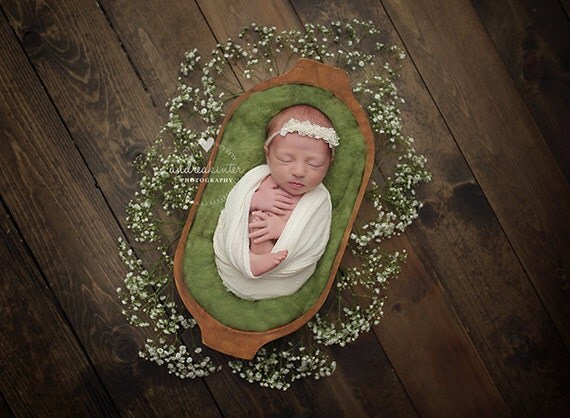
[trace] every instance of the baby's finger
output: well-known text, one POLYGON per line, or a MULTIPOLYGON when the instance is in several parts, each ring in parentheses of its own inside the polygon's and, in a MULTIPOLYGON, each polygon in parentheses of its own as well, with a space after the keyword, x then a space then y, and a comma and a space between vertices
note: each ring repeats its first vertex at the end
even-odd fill
POLYGON ((257 229, 265 227, 267 227, 268 224, 267 221, 260 220, 258 221, 250 222, 249 224, 249 228, 253 229, 257 229))
POLYGON ((276 205, 275 206, 271 208, 271 212, 276 215, 283 215, 285 212, 276 205))
POLYGON ((292 195, 284 190, 282 189, 278 189, 280 190, 275 191, 276 196, 285 199, 289 202, 292 202, 292 195))
POLYGON ((256 242, 255 239, 263 236, 267 234, 267 231, 264 229, 259 229, 249 233, 249 235, 248 235, 250 239, 254 239, 254 242, 256 242))
POLYGON ((257 217, 261 219, 262 220, 266 220, 269 216, 266 212, 262 211, 253 211, 252 214, 255 217, 257 217))
POLYGON ((274 206, 280 208, 280 209, 289 210, 293 209, 294 205, 292 202, 281 201, 277 200, 279 201, 276 201, 274 206))
POLYGON ((269 241, 271 239, 269 235, 267 234, 259 238, 254 239, 253 241, 255 244, 259 244, 265 242, 265 241, 269 241))

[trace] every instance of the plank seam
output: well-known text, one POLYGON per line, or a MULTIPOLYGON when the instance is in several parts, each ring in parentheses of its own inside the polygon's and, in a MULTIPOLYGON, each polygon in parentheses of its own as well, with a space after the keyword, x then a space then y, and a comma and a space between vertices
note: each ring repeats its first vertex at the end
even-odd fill
POLYGON ((107 22, 110 28, 110 31, 114 34, 120 49, 121 49, 125 56, 133 72, 135 73, 136 77, 140 82, 145 92, 150 99, 153 107, 158 108, 156 103, 140 72, 137 68, 126 48, 121 38, 119 32, 115 28, 109 14, 101 2, 97 0, 96 4, 98 8, 101 12, 104 18, 107 22))

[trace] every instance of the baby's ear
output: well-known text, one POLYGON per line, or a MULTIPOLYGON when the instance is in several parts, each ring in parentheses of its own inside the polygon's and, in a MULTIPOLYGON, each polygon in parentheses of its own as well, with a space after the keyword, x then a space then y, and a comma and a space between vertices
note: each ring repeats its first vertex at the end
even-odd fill
POLYGON ((264 153, 266 158, 268 157, 269 149, 267 144, 265 144, 263 148, 264 148, 264 153))

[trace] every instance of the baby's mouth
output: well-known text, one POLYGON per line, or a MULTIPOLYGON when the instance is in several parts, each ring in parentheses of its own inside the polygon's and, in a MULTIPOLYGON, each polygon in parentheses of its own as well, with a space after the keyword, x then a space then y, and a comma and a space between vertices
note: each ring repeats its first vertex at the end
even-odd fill
POLYGON ((300 188, 304 187, 304 184, 296 182, 289 182, 289 184, 292 188, 296 189, 300 189, 300 188))

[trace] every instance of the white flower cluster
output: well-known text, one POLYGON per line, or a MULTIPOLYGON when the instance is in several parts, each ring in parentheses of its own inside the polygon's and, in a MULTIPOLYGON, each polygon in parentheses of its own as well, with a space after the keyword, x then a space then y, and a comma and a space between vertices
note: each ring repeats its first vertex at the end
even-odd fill
POLYGON ((325 314, 318 313, 308 325, 314 335, 316 341, 325 345, 337 344, 343 346, 354 341, 362 334, 369 331, 371 327, 378 324, 383 314, 383 308, 385 296, 383 292, 389 281, 399 274, 402 263, 406 256, 405 252, 384 252, 376 248, 364 248, 358 255, 360 262, 355 266, 341 269, 336 279, 336 286, 338 291, 334 299, 334 303, 325 314))
POLYGON ((251 383, 257 382, 262 386, 286 391, 294 381, 306 377, 312 377, 317 380, 323 377, 330 376, 336 368, 336 362, 330 361, 324 352, 314 347, 307 349, 303 345, 290 342, 285 347, 276 345, 262 347, 252 361, 235 360, 230 361, 229 365, 234 373, 251 383))
POLYGON ((127 225, 135 242, 146 246, 144 263, 124 241, 120 241, 119 252, 128 269, 124 287, 117 291, 125 307, 124 313, 133 326, 146 327, 157 336, 148 340, 140 356, 165 366, 179 377, 201 377, 219 369, 198 345, 192 344, 187 348, 181 341, 181 332, 194 332, 195 321, 173 302, 171 276, 173 262, 172 248, 182 229, 187 211, 192 205, 197 188, 196 176, 203 172, 208 153, 199 145, 217 136, 228 104, 244 92, 243 83, 258 82, 285 72, 302 56, 344 69, 350 74, 354 94, 367 112, 381 155, 379 184, 372 182, 367 197, 368 205, 374 208, 372 217, 360 217, 350 236, 349 246, 352 263, 341 266, 331 300, 308 325, 309 343, 274 344, 260 350, 253 362, 229 361, 230 368, 244 379, 270 388, 286 389, 297 379, 308 376, 325 377, 334 371, 335 363, 328 360, 318 345, 345 345, 371 329, 382 318, 386 284, 399 273, 405 254, 401 252, 388 253, 378 250, 378 243, 404 231, 417 216, 421 204, 414 193, 420 184, 430 180, 425 158, 414 150, 412 138, 403 134, 399 108, 404 102, 398 95, 395 83, 400 63, 406 54, 395 46, 385 46, 381 31, 370 22, 354 20, 323 25, 306 24, 304 29, 279 32, 274 28, 253 24, 242 31, 236 40, 218 44, 208 60, 203 60, 196 49, 187 52, 180 67, 177 95, 168 104, 169 116, 154 145, 136 159, 135 165, 141 176, 139 183, 140 189, 127 207, 127 225))
POLYGON ((210 357, 203 354, 202 347, 197 347, 192 352, 188 352, 186 345, 180 344, 173 345, 166 342, 164 338, 159 338, 158 341, 147 339, 144 350, 139 353, 140 357, 154 362, 160 366, 166 365, 168 372, 182 378, 189 378, 204 377, 212 373, 221 369, 221 366, 216 366, 210 357))
POLYGON ((152 327, 153 331, 161 335, 156 341, 148 337, 144 349, 139 352, 140 357, 153 361, 160 365, 166 364, 169 372, 183 378, 204 376, 218 369, 209 357, 202 355, 202 347, 195 347, 193 352, 188 352, 186 346, 180 343, 178 333, 195 327, 196 323, 194 319, 185 317, 179 313, 175 303, 162 293, 170 279, 169 274, 150 273, 143 267, 143 263, 123 239, 119 239, 119 256, 128 268, 128 272, 125 278, 125 289, 121 288, 116 289, 124 307, 123 313, 132 325, 141 328, 152 327))

